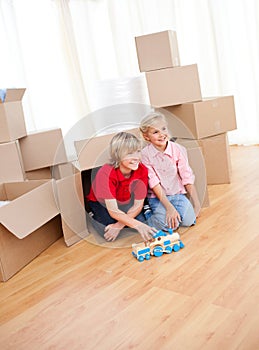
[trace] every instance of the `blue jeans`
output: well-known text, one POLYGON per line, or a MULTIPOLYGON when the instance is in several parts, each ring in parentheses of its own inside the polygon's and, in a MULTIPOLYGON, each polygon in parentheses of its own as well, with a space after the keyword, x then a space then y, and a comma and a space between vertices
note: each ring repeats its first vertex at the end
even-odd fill
MULTIPOLYGON (((103 237, 105 232, 105 227, 110 224, 116 223, 117 221, 111 217, 105 205, 98 202, 89 201, 88 203, 91 209, 92 214, 90 215, 91 219, 91 222, 95 230, 103 237)), ((132 202, 126 205, 119 206, 119 209, 126 213, 132 206, 133 204, 132 202)), ((142 211, 138 216, 135 217, 135 219, 141 222, 146 223, 146 220, 144 215, 142 211)))
MULTIPOLYGON (((168 199, 172 205, 173 205, 180 215, 181 219, 179 226, 193 226, 196 222, 196 218, 194 210, 192 205, 188 198, 183 194, 177 194, 172 196, 167 196, 168 199)), ((169 227, 166 223, 166 210, 162 203, 156 198, 149 198, 148 200, 152 211, 152 213, 150 225, 155 227, 156 229, 161 230, 167 231, 169 227)))

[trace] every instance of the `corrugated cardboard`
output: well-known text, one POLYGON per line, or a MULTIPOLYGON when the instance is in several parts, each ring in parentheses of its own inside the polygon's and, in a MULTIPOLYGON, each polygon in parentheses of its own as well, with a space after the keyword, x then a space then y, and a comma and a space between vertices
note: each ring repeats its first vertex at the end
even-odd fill
POLYGON ((57 180, 70 176, 71 176, 79 172, 78 167, 77 161, 72 161, 65 163, 56 165, 51 167, 52 178, 56 179, 57 180))
POLYGON ((7 142, 16 140, 27 135, 27 132, 25 123, 23 110, 22 103, 22 99, 25 92, 24 88, 20 89, 7 89, 6 93, 6 97, 4 102, 0 101, 0 142, 7 142))
POLYGON ((10 202, 0 208, 0 280, 6 281, 54 242, 62 235, 59 212, 54 194, 54 180, 48 181, 36 181, 29 181, 0 184, 0 193, 2 201, 8 200, 10 202))
POLYGON ((63 163, 67 162, 67 158, 66 151, 64 146, 64 142, 61 129, 57 128, 58 129, 54 129, 39 131, 37 131, 30 133, 25 137, 19 140, 25 171, 29 171, 43 168, 57 164, 63 163))
POLYGON ((0 183, 6 182, 21 181, 25 180, 25 173, 19 146, 18 141, 12 141, 5 143, 0 143, 0 183))
POLYGON ((63 234, 66 245, 70 246, 76 243, 89 234, 87 227, 86 219, 86 215, 83 190, 81 176, 81 172, 77 172, 79 173, 64 178, 56 181, 57 191, 57 198, 62 222, 63 234))
MULTIPOLYGON (((227 184, 231 182, 231 167, 230 150, 229 146, 227 133, 223 133, 218 135, 202 139, 196 141, 200 147, 201 147, 205 163, 207 179, 207 185, 220 184, 227 184)), ((177 142, 187 147, 191 140, 183 139, 177 139, 177 142)))
POLYGON ((206 168, 204 159, 201 147, 200 148, 197 142, 185 142, 187 143, 182 142, 178 142, 178 138, 176 142, 185 147, 187 151, 189 164, 193 171, 195 176, 195 185, 200 203, 203 208, 210 206, 208 191, 207 187, 207 183, 206 168))
POLYGON ((137 53, 139 68, 141 72, 146 72, 166 68, 175 67, 180 65, 180 60, 178 46, 176 31, 170 30, 149 34, 135 37, 135 41, 137 53))
POLYGON ((26 179, 31 180, 52 179, 52 171, 51 167, 46 167, 44 168, 30 171, 26 171, 26 179))
MULTIPOLYGON (((80 140, 74 142, 78 158, 78 164, 81 170, 84 170, 94 168, 100 166, 109 161, 109 145, 112 138, 116 133, 115 133, 94 137, 90 139, 80 140)), ((140 138, 139 130, 137 128, 126 130, 140 138)))
POLYGON ((221 97, 214 97, 201 100, 203 101, 186 103, 176 106, 171 106, 163 108, 161 112, 167 115, 170 126, 174 136, 180 138, 199 139, 215 135, 236 129, 236 119, 234 101, 234 96, 223 96, 221 97))
POLYGON ((198 101, 202 100, 200 84, 197 64, 184 66, 164 69, 147 72, 145 73, 146 77, 147 84, 150 102, 153 107, 164 107, 176 105, 184 103, 198 101))

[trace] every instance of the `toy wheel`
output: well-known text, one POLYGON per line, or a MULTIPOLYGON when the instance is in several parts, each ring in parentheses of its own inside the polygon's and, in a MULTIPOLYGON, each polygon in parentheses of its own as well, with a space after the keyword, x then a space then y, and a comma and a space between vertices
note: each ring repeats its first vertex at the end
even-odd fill
POLYGON ((184 248, 185 245, 184 244, 181 240, 180 242, 180 248, 184 248))
POLYGON ((154 246, 153 252, 154 256, 159 257, 163 255, 163 248, 160 246, 156 246, 155 248, 154 246))
POLYGON ((143 262, 144 261, 144 257, 143 256, 139 256, 138 259, 139 262, 143 262))
POLYGON ((172 247, 171 246, 167 246, 166 248, 165 246, 165 252, 169 254, 172 253, 172 247))
POLYGON ((180 245, 176 244, 173 246, 173 251, 176 252, 178 252, 180 249, 180 245))
POLYGON ((145 258, 146 260, 150 260, 150 256, 151 257, 149 253, 147 254, 146 254, 145 258))

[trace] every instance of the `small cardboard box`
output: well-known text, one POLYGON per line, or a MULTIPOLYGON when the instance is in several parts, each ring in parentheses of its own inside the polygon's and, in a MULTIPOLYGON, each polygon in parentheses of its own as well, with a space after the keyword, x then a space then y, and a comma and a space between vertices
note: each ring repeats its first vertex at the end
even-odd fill
POLYGON ((12 141, 5 143, 0 143, 0 183, 6 182, 21 181, 25 180, 25 175, 24 168, 21 155, 18 141, 12 141))
POLYGON ((19 140, 25 171, 29 171, 43 168, 51 166, 58 164, 67 162, 67 157, 63 138, 61 128, 55 129, 48 129, 50 130, 37 131, 30 133, 25 137, 19 140))
MULTIPOLYGON (((218 135, 202 139, 196 141, 201 148, 204 159, 206 169, 207 183, 208 185, 221 184, 227 184, 231 182, 231 165, 230 150, 229 146, 227 133, 223 133, 218 135)), ((191 140, 183 139, 177 139, 177 142, 187 147, 191 140)))
POLYGON ((25 123, 22 103, 22 99, 25 92, 24 88, 20 89, 6 89, 6 96, 4 102, 0 99, 0 142, 7 142, 16 140, 27 135, 27 132, 25 123))
POLYGON ((54 194, 54 180, 49 181, 29 181, 0 184, 0 201, 8 201, 5 205, 0 207, 0 280, 6 281, 26 265, 44 250, 62 236, 59 211, 54 194))
POLYGON ((146 77, 147 84, 150 102, 152 106, 157 108, 178 105, 183 103, 199 101, 202 99, 201 92, 198 70, 197 64, 192 64, 194 65, 190 65, 172 68, 162 69, 145 73, 146 77))
POLYGON ((135 37, 135 41, 137 53, 139 68, 141 72, 146 72, 159 69, 175 67, 180 65, 180 60, 176 32, 172 30, 165 31, 149 34, 135 37))
POLYGON ((223 133, 237 128, 234 101, 234 96, 224 96, 222 97, 216 97, 204 99, 202 101, 185 103, 180 105, 166 107, 161 110, 162 113, 167 114, 169 123, 174 137, 194 139, 199 139, 223 133))

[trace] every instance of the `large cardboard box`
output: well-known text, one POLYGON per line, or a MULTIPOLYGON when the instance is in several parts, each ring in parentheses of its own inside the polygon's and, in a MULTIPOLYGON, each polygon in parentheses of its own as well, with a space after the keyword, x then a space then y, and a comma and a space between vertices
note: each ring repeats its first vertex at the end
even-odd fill
POLYGON ((0 207, 0 280, 6 281, 26 265, 44 250, 62 236, 59 211, 54 193, 54 180, 48 181, 35 181, 7 183, 0 185, 0 201, 7 201, 6 204, 0 207))
POLYGON ((60 128, 31 132, 25 137, 19 140, 25 171, 29 171, 43 168, 57 164, 63 163, 67 162, 67 157, 63 139, 62 132, 60 128))
POLYGON ((0 99, 0 142, 6 142, 13 141, 27 135, 26 127, 24 117, 22 102, 22 100, 25 90, 24 88, 20 89, 6 89, 6 96, 4 102, 0 99))
POLYGON ((170 30, 149 34, 135 37, 135 41, 137 53, 139 68, 141 72, 146 72, 159 69, 175 67, 180 65, 180 60, 178 46, 176 31, 170 30))
MULTIPOLYGON (((90 187, 92 177, 98 169, 102 165, 109 161, 109 144, 111 139, 116 133, 100 136, 85 140, 76 141, 75 144, 78 156, 78 164, 77 173, 66 177, 56 181, 58 200, 62 221, 63 232, 65 243, 69 246, 79 241, 83 238, 87 237, 92 229, 87 212, 87 204, 85 201, 85 196, 90 187)), ((189 161, 196 175, 196 186, 200 201, 203 207, 207 207, 209 204, 206 182, 206 176, 205 172, 204 161, 198 146, 194 149, 188 150, 189 161)), ((138 129, 131 129, 127 131, 139 136, 138 129)))
POLYGON ((5 143, 0 143, 0 183, 6 182, 21 181, 25 180, 25 173, 21 155, 18 141, 12 141, 5 143))
POLYGON ((199 139, 223 133, 237 128, 236 119, 234 100, 234 96, 223 96, 221 97, 215 97, 203 99, 202 101, 185 103, 177 106, 169 106, 162 109, 160 111, 168 116, 168 121, 174 137, 194 139, 199 139))
POLYGON ((197 63, 192 65, 163 69, 147 72, 145 73, 146 77, 147 84, 150 102, 153 107, 164 107, 182 104, 182 103, 193 102, 202 100, 200 84, 197 63))
MULTIPOLYGON (((227 184, 231 182, 231 165, 230 150, 227 133, 223 133, 218 135, 202 139, 196 141, 201 148, 204 159, 206 169, 207 185, 222 184, 227 184)), ((190 140, 184 139, 177 139, 177 142, 187 147, 190 142, 195 142, 190 140)))

